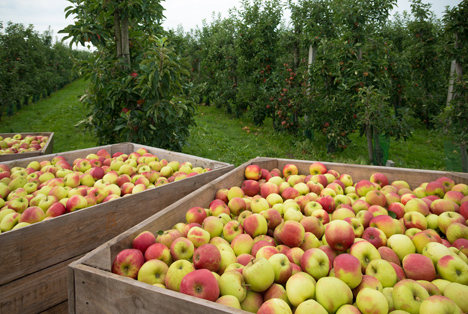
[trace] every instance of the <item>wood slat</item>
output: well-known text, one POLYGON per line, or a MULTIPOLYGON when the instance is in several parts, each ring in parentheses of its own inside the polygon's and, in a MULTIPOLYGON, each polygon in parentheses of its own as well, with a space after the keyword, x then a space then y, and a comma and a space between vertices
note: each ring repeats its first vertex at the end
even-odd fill
POLYGON ((40 312, 40 314, 64 314, 68 313, 68 301, 65 301, 44 311, 40 312))
POLYGON ((71 262, 76 261, 79 257, 75 257, 44 269, 6 284, 0 285, 0 313, 38 313, 46 309, 50 308, 67 300, 68 296, 67 291, 67 267, 71 262))
MULTIPOLYGON (((312 161, 302 161, 259 157, 246 163, 192 193, 100 246, 79 260, 69 265, 69 313, 125 313, 129 311, 145 313, 155 308, 162 309, 161 313, 185 313, 186 306, 189 313, 238 313, 236 309, 229 308, 173 292, 143 284, 137 281, 112 274, 110 270, 114 258, 122 249, 129 248, 134 237, 141 232, 146 230, 154 232, 170 229, 177 223, 185 221, 185 215, 187 210, 195 206, 207 207, 219 189, 234 186, 240 186, 244 180, 244 170, 247 165, 256 164, 266 169, 279 168, 281 171, 285 164, 294 163, 299 169, 301 173, 309 173, 309 167, 312 161), (123 303, 131 304, 132 310, 123 303)), ((468 178, 455 173, 397 168, 378 167, 329 163, 325 163, 329 168, 352 175, 354 181, 368 180, 373 172, 381 172, 387 175, 391 181, 407 179, 411 184, 416 186, 425 181, 432 181, 441 176, 451 176, 459 182, 468 183, 468 178)))
POLYGON ((29 158, 51 154, 53 153, 53 149, 54 133, 52 132, 31 132, 29 133, 0 133, 0 136, 4 137, 12 137, 17 134, 21 134, 25 136, 28 135, 41 135, 49 136, 49 139, 46 144, 41 150, 18 154, 14 154, 0 155, 0 163, 4 163, 8 161, 22 159, 29 158))

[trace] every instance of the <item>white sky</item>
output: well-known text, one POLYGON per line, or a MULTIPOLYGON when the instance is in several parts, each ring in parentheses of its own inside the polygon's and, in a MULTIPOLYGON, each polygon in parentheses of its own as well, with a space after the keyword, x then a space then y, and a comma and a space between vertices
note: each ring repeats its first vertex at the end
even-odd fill
MULTIPOLYGON (((26 25, 33 24, 35 29, 41 33, 45 31, 50 26, 54 32, 54 35, 60 39, 64 36, 56 33, 72 22, 72 17, 66 20, 64 10, 71 3, 65 0, 0 0, 0 20, 6 25, 7 21, 11 21, 15 23, 22 23, 26 25)), ((176 29, 178 25, 182 25, 185 31, 195 28, 197 25, 201 26, 203 18, 210 22, 213 11, 221 13, 223 17, 227 17, 229 9, 235 6, 240 6, 240 0, 166 0, 161 3, 166 9, 165 13, 166 19, 162 25, 166 28, 176 29)), ((453 6, 461 2, 460 0, 423 0, 424 3, 432 3, 432 9, 438 17, 442 17, 446 5, 453 6)), ((410 5, 408 0, 398 0, 398 11, 406 10, 410 12, 410 5)))

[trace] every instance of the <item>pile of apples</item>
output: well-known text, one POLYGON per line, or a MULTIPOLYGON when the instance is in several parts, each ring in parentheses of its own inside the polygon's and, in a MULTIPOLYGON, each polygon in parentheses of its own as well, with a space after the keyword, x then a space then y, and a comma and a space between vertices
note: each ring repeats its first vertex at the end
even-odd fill
POLYGON ((49 139, 49 136, 45 136, 25 135, 23 138, 23 134, 17 134, 12 137, 8 137, 4 138, 0 135, 0 155, 20 153, 30 152, 35 151, 42 150, 45 146, 49 139))
POLYGON ((406 181, 389 182, 383 173, 374 173, 369 179, 355 182, 349 174, 340 174, 316 161, 309 166, 310 174, 298 174, 298 168, 293 164, 286 165, 282 171, 261 169, 257 164, 245 167, 245 180, 242 185, 219 190, 208 208, 192 207, 186 213, 186 221, 178 223, 171 229, 154 233, 148 230, 140 233, 133 239, 132 246, 119 252, 113 261, 112 272, 163 288, 176 291, 254 313, 319 313, 410 314, 459 313, 468 312, 468 186, 443 177, 424 183, 412 190, 406 181))
POLYGON ((63 156, 57 156, 49 161, 32 161, 25 167, 10 167, 4 164, 0 164, 0 233, 12 230, 101 203, 113 200, 172 182, 177 181, 211 170, 210 168, 195 167, 189 162, 169 161, 165 159, 161 159, 150 153, 144 147, 128 155, 121 152, 111 154, 103 148, 95 154, 90 154, 83 158, 76 158, 71 166, 63 156))

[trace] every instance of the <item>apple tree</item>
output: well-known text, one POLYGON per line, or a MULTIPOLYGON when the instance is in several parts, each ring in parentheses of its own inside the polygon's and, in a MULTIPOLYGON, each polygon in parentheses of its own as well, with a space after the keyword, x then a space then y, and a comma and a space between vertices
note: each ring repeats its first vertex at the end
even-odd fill
POLYGON ((99 144, 130 141, 173 150, 181 150, 189 135, 189 126, 195 123, 193 118, 195 103, 184 96, 181 81, 183 76, 189 75, 187 61, 178 54, 162 29, 163 8, 158 0, 147 0, 108 2, 93 0, 68 0, 72 5, 66 8, 66 16, 74 15, 75 23, 68 26, 60 32, 67 34, 66 38, 71 38, 70 44, 93 45, 95 50, 90 58, 78 64, 79 71, 90 81, 89 90, 80 98, 90 108, 88 118, 80 123, 96 134, 99 144))

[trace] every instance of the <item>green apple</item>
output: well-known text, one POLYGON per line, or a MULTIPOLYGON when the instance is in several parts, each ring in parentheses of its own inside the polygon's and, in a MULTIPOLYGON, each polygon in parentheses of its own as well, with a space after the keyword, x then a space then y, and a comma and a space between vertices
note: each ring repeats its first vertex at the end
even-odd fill
POLYGON ((0 225, 0 229, 3 233, 4 232, 11 230, 18 222, 20 218, 21 214, 16 212, 12 213, 10 213, 5 215, 3 219, 1 220, 0 225))
POLYGON ((168 267, 166 263, 161 260, 157 259, 153 259, 145 262, 139 270, 137 279, 139 281, 151 284, 164 284, 165 282, 166 275, 168 271, 168 267))
POLYGON ((366 275, 370 275, 376 277, 381 283, 383 287, 393 287, 397 283, 398 279, 396 272, 392 265, 388 261, 381 259, 376 259, 371 261, 368 265, 366 269, 366 275))
POLYGON ((267 290, 275 280, 275 270, 271 264, 266 258, 260 257, 253 260, 246 265, 243 270, 243 275, 246 283, 250 285, 250 289, 257 292, 262 292, 267 290))
POLYGON ((450 255, 446 255, 440 259, 437 263, 437 271, 440 276, 444 279, 448 280, 452 282, 456 282, 461 284, 468 285, 468 266, 462 259, 457 256, 450 255))
POLYGON ((185 275, 195 270, 193 264, 186 260, 181 259, 173 262, 169 267, 166 274, 165 283, 166 288, 175 291, 180 292, 180 285, 182 280, 185 275))
POLYGON ((393 289, 392 295, 394 304, 396 310, 403 310, 409 313, 414 314, 418 314, 421 304, 425 299, 429 298, 429 294, 426 289, 419 284, 415 281, 410 279, 404 279, 396 284, 393 289))
POLYGON ((421 303, 419 310, 419 314, 445 313, 462 314, 460 313, 466 312, 461 310, 461 309, 454 301, 447 297, 439 295, 435 295, 428 298, 421 303))
POLYGON ((391 248, 397 255, 400 260, 401 262, 405 256, 416 252, 416 249, 413 243, 409 237, 405 235, 401 234, 393 234, 387 241, 387 246, 391 248))
POLYGON ((298 272, 291 276, 286 283, 286 291, 288 299, 293 306, 297 307, 303 302, 309 299, 313 299, 315 296, 315 290, 316 282, 314 278, 310 275, 304 272, 298 272))
POLYGON ((363 288, 358 294, 356 298, 356 304, 360 311, 365 314, 371 313, 374 314, 388 314, 388 303, 385 296, 380 291, 368 288, 363 288))
POLYGON ((219 287, 221 296, 230 295, 234 296, 238 299, 239 303, 245 300, 247 294, 247 290, 244 278, 242 274, 236 270, 232 270, 223 273, 218 280, 219 287))
POLYGON ((342 305, 347 304, 352 304, 353 300, 353 294, 351 290, 348 285, 341 280, 337 278, 333 277, 324 277, 319 279, 316 285, 316 300, 330 313, 335 313, 342 305))
MULTIPOLYGON (((312 299, 307 299, 309 300, 304 301, 298 305, 294 313, 295 314, 307 314, 311 313, 318 314, 328 314, 328 313, 322 305, 316 301, 312 299)), ((339 310, 337 313, 338 314, 339 310)))
POLYGON ((468 286, 463 284, 457 283, 451 283, 446 286, 444 290, 443 295, 451 300, 464 312, 468 312, 468 286))

